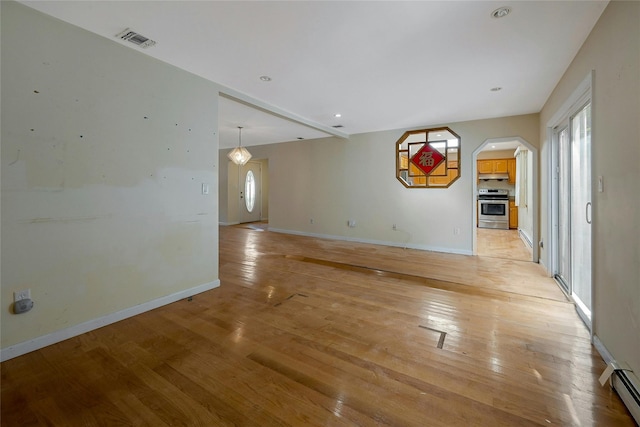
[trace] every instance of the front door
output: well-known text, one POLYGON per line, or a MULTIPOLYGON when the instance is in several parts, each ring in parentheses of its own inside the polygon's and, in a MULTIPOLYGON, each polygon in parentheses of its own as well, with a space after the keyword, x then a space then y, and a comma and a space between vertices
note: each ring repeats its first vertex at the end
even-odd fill
POLYGON ((261 162, 250 161, 242 166, 240 172, 240 181, 239 185, 240 195, 240 223, 256 222, 261 220, 261 205, 262 207, 261 195, 262 191, 261 186, 261 162))

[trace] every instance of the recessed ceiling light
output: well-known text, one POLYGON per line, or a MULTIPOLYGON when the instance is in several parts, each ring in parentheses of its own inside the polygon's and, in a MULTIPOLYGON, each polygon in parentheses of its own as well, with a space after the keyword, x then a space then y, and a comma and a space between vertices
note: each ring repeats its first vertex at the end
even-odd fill
POLYGON ((266 82, 272 81, 272 78, 266 75, 264 75, 259 77, 261 81, 266 82))
POLYGON ((497 9, 492 12, 491 15, 494 18, 502 18, 507 16, 511 11, 512 10, 508 7, 504 6, 497 9))
POLYGON ((335 116, 334 117, 338 118, 342 117, 342 114, 338 113, 337 113, 333 115, 335 116))
POLYGON ((490 91, 495 92, 501 91, 502 89, 502 87, 494 87, 490 89, 490 91))

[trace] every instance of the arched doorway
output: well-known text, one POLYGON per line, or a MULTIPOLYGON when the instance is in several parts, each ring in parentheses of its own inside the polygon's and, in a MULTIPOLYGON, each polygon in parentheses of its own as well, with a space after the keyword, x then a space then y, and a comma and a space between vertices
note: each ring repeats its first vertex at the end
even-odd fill
MULTIPOLYGON (((538 149, 527 141, 520 137, 507 137, 503 138, 493 138, 485 140, 473 153, 472 157, 473 163, 473 194, 474 202, 477 206, 479 188, 489 186, 492 181, 479 181, 478 161, 491 156, 490 151, 499 152, 500 148, 507 147, 503 152, 510 150, 513 154, 514 160, 519 167, 514 171, 518 178, 512 185, 496 181, 496 185, 508 191, 509 199, 517 204, 518 222, 518 236, 531 248, 531 261, 538 262, 539 258, 539 252, 538 243, 539 239, 538 214, 539 199, 538 178, 539 172, 538 149)), ((472 234, 473 254, 478 256, 478 219, 481 214, 474 208, 473 217, 474 232, 472 234)))

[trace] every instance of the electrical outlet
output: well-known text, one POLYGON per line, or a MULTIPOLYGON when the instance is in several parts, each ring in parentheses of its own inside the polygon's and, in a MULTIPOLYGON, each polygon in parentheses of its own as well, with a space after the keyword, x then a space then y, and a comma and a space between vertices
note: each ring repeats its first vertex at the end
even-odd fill
POLYGON ((314 219, 312 218, 310 218, 310 224, 314 224, 314 219))
POLYGON ((397 230, 397 227, 395 223, 392 225, 392 230, 395 230, 393 231, 397 230))
POLYGON ((14 294, 14 302, 17 302, 26 299, 31 299, 31 294, 30 289, 25 289, 27 290, 15 291, 14 294))
POLYGON ((453 232, 454 235, 459 235, 460 233, 460 228, 458 227, 454 227, 453 232))
POLYGON ((356 227, 356 221, 354 220, 347 220, 349 221, 347 223, 348 227, 354 228, 352 227, 356 227))

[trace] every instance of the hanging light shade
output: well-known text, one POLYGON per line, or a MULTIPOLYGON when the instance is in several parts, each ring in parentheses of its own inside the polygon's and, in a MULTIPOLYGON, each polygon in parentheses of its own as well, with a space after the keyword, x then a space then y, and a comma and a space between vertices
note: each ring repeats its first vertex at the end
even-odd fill
POLYGON ((238 165, 244 165, 250 160, 252 156, 249 151, 245 148, 241 146, 241 131, 242 127, 238 127, 239 131, 239 145, 230 152, 228 154, 228 158, 234 163, 238 165))

